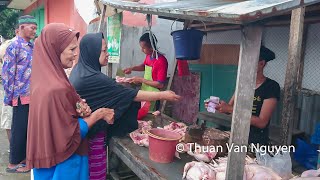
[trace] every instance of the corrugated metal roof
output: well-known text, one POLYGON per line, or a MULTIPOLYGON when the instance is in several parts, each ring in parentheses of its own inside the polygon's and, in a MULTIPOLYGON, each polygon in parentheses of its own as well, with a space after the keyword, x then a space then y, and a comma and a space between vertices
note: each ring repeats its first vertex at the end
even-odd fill
POLYGON ((240 0, 187 0, 175 2, 159 3, 149 5, 137 2, 121 0, 101 0, 102 3, 113 7, 119 9, 148 14, 152 14, 175 18, 208 21, 222 23, 243 24, 259 20, 286 12, 298 7, 319 3, 320 0, 250 0, 246 1, 240 0))
POLYGON ((9 8, 20 9, 24 10, 25 9, 35 2, 37 1, 35 0, 11 0, 9 4, 8 5, 9 8))

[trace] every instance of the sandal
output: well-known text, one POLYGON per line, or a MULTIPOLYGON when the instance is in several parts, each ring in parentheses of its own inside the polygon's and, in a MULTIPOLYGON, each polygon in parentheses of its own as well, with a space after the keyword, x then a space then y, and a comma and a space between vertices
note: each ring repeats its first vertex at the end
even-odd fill
POLYGON ((22 171, 18 171, 19 168, 23 168, 26 167, 26 164, 20 164, 16 165, 16 166, 12 168, 8 168, 7 166, 6 171, 8 173, 26 173, 30 172, 30 170, 22 171))

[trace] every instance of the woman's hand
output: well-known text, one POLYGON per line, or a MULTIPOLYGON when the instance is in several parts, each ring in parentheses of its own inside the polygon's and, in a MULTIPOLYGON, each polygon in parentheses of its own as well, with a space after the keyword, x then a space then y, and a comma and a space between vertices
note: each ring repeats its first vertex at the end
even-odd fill
POLYGON ((95 111, 89 116, 85 118, 83 118, 84 120, 87 124, 90 129, 97 121, 98 121, 102 119, 106 121, 109 124, 113 124, 114 122, 114 111, 113 109, 105 108, 101 108, 95 111))
POLYGON ((224 101, 220 101, 220 103, 216 106, 216 110, 220 112, 221 113, 232 113, 233 109, 233 107, 225 102, 224 101))
POLYGON ((96 116, 97 120, 103 119, 109 124, 113 124, 114 122, 114 111, 113 109, 105 108, 101 108, 99 109, 94 112, 93 113, 94 116, 96 116))
POLYGON ((90 106, 87 104, 85 99, 82 99, 82 100, 76 103, 76 108, 77 108, 76 110, 79 116, 82 117, 88 117, 91 113, 92 112, 90 106))
POLYGON ((175 93, 175 92, 168 90, 166 91, 159 92, 161 93, 161 99, 164 100, 173 101, 177 101, 181 99, 181 96, 180 96, 176 94, 175 93))

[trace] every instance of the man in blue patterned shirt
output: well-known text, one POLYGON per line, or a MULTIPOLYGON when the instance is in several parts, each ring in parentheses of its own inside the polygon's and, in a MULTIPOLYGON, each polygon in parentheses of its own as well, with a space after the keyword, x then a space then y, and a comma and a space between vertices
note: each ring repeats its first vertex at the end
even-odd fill
POLYGON ((25 166, 27 133, 28 119, 30 86, 31 68, 33 49, 33 43, 30 41, 35 38, 37 27, 36 19, 32 16, 27 15, 19 17, 18 21, 19 27, 19 36, 9 45, 3 58, 2 81, 5 93, 4 100, 4 104, 13 106, 13 113, 11 129, 11 134, 9 164, 6 170, 11 173, 16 173, 27 172, 29 171, 25 166))

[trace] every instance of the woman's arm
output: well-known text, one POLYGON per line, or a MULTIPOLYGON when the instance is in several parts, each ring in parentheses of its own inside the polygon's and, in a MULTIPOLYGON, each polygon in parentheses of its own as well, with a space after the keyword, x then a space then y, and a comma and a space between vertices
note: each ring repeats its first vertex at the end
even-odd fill
POLYGON ((149 101, 164 100, 173 101, 177 101, 181 98, 178 94, 177 96, 173 91, 167 91, 155 92, 145 91, 139 90, 138 93, 134 99, 134 101, 140 102, 143 101, 149 101))

